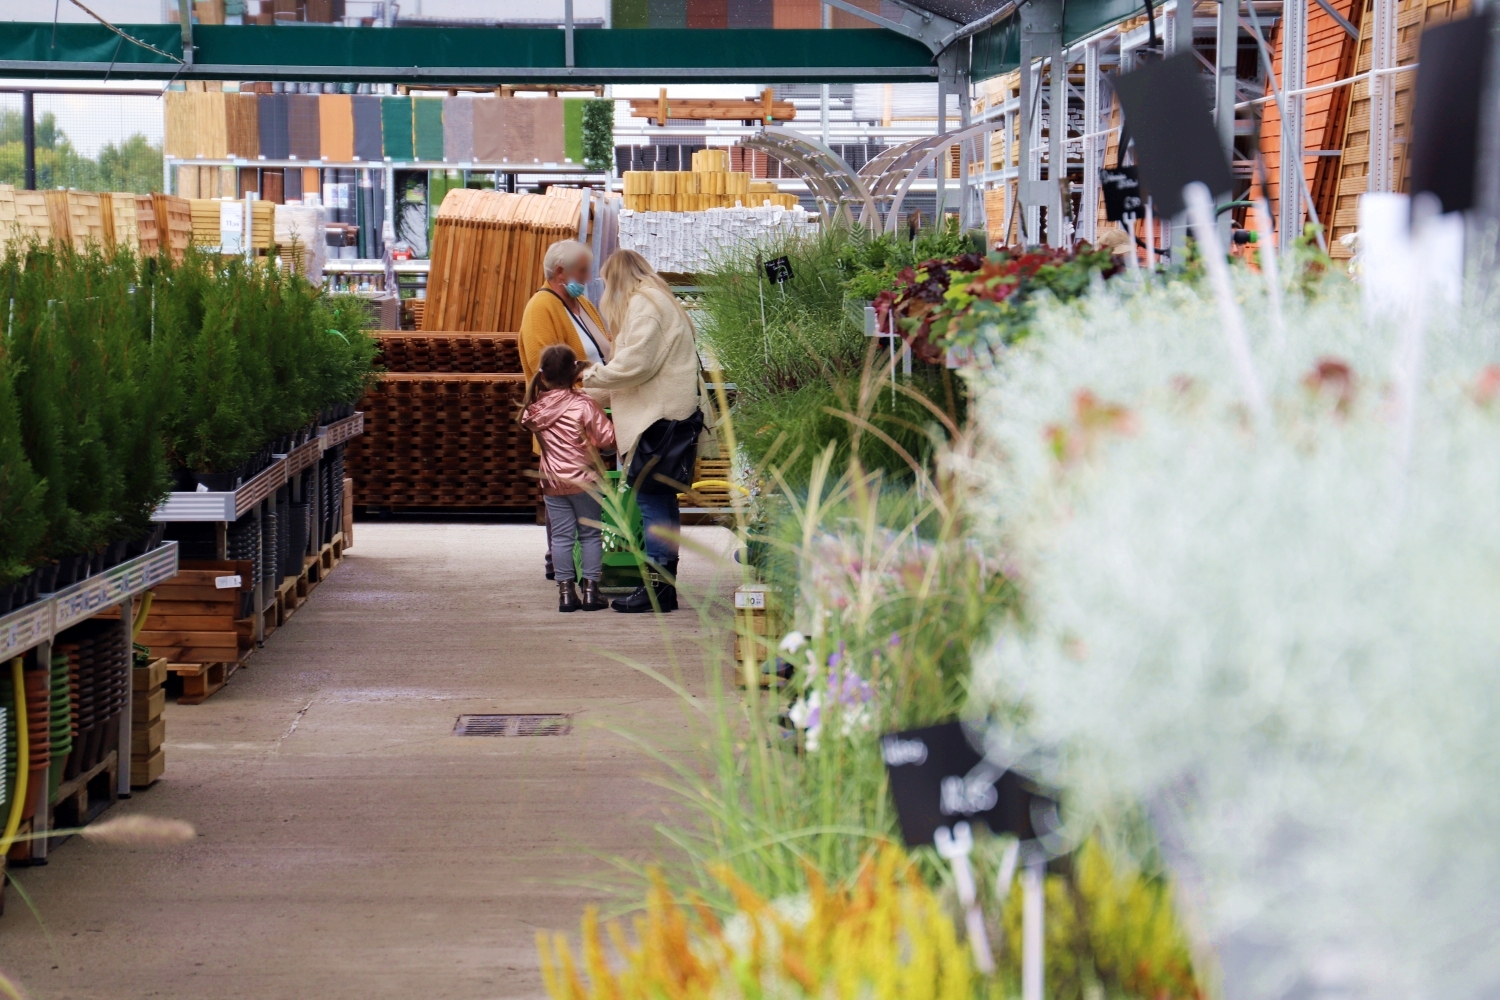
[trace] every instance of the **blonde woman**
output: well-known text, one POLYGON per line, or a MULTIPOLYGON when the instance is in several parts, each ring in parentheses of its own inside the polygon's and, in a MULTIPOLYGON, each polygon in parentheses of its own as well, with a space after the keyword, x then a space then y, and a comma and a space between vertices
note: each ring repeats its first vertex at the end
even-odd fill
MULTIPOLYGON (((583 375, 584 388, 608 392, 622 468, 630 470, 645 529, 647 558, 664 572, 652 580, 657 606, 664 612, 675 610, 680 516, 675 482, 635 468, 632 463, 645 439, 647 450, 660 455, 673 446, 672 439, 692 435, 692 454, 696 454, 697 428, 700 432, 699 365, 693 325, 667 284, 637 252, 621 249, 612 254, 601 271, 606 285, 600 309, 614 336, 614 354, 607 364, 597 365, 583 375)), ((652 596, 645 585, 627 597, 612 602, 618 612, 641 613, 653 610, 652 596)))

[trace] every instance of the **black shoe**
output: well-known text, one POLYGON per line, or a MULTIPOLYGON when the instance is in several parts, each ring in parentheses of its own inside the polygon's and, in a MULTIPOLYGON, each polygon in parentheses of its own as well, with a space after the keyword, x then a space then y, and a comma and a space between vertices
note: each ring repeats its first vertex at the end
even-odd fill
MULTIPOLYGON (((658 574, 652 573, 650 585, 655 593, 656 600, 654 605, 646 586, 639 587, 627 597, 615 600, 610 606, 619 613, 645 613, 657 610, 664 614, 679 609, 675 585, 666 583, 658 574)), ((666 577, 675 581, 677 565, 675 560, 668 563, 663 567, 666 577)))
POLYGON ((555 579, 555 574, 552 554, 549 548, 545 555, 545 578, 550 581, 555 579))
POLYGON ((582 584, 582 597, 581 610, 586 611, 595 611, 607 608, 610 604, 601 597, 599 581, 591 580, 584 580, 582 584))
POLYGON ((559 597, 559 612, 567 613, 579 610, 582 606, 572 580, 558 581, 559 597))

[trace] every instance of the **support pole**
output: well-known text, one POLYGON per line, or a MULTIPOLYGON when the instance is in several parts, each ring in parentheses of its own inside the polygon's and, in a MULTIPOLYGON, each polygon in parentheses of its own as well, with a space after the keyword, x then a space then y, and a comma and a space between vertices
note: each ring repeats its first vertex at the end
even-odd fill
POLYGON ((1067 131, 1067 82, 1068 68, 1060 29, 1053 37, 1049 63, 1048 126, 1047 147, 1047 190, 1048 198, 1047 243, 1055 248, 1067 245, 1066 216, 1063 206, 1067 173, 1066 135, 1067 131))
POLYGON ((22 117, 24 156, 24 186, 26 190, 36 190, 35 135, 34 96, 33 91, 27 90, 22 92, 22 117))
POLYGON ((1046 858, 1040 850, 1027 851, 1027 858, 1022 875, 1023 905, 1022 956, 1022 1000, 1044 1000, 1044 885, 1046 858))
MULTIPOLYGON (((960 213, 959 220, 961 229, 967 229, 971 224, 971 213, 969 204, 970 188, 969 176, 971 159, 970 152, 973 139, 965 139, 960 145, 959 177, 960 213)), ((964 73, 959 91, 960 101, 960 131, 966 131, 971 123, 972 95, 969 75, 964 73)))
POLYGON ((574 42, 574 7, 573 0, 564 0, 565 61, 565 66, 571 69, 575 65, 574 42))
MULTIPOLYGON (((1039 227, 1041 205, 1048 206, 1049 232, 1060 233, 1060 191, 1055 173, 1048 181, 1041 181, 1041 162, 1035 151, 1040 143, 1040 112, 1041 60, 1051 57, 1060 62, 1062 23, 1062 0, 1033 0, 1021 7, 1020 71, 1021 81, 1021 144, 1018 188, 1020 201, 1025 208, 1024 241, 1032 243, 1041 242, 1039 227)), ((1066 80, 1062 79, 1062 88, 1057 87, 1058 79, 1054 78, 1051 106, 1066 109, 1066 80)), ((1056 158, 1052 153, 1052 143, 1049 138, 1049 171, 1056 158)), ((1058 129, 1049 129, 1049 136, 1055 136, 1058 129)))
MULTIPOLYGON (((1303 150, 1305 97, 1297 92, 1306 87, 1307 0, 1283 0, 1281 107, 1281 144, 1277 220, 1280 253, 1289 253, 1302 232, 1304 156, 1303 150)), ((1379 130, 1372 100, 1370 191, 1386 190, 1375 186, 1376 136, 1379 130)), ((1376 11, 1387 1, 1394 13, 1396 0, 1376 0, 1376 11)))
MULTIPOLYGON (((1194 49, 1193 0, 1178 0, 1173 15, 1172 47, 1171 54, 1192 53, 1194 49)), ((1161 219, 1160 245, 1170 246, 1172 266, 1179 266, 1186 260, 1188 226, 1185 214, 1171 219, 1161 219)))
MULTIPOLYGON (((944 222, 944 212, 946 205, 948 163, 949 159, 948 148, 944 146, 935 160, 936 189, 935 194, 934 224, 941 230, 944 222)), ((947 132, 947 121, 946 108, 948 91, 945 80, 940 75, 938 85, 937 134, 941 136, 947 132)))
MULTIPOLYGON (((1393 168, 1395 74, 1385 72, 1396 66, 1398 0, 1373 0, 1371 75, 1368 82, 1370 102, 1368 193, 1395 191, 1397 180, 1393 168)), ((1305 85, 1300 81, 1294 85, 1289 75, 1284 78, 1284 91, 1305 85)))
POLYGON ((133 629, 134 597, 126 599, 119 607, 120 625, 123 632, 127 681, 125 688, 125 700, 120 719, 117 752, 116 797, 120 799, 131 798, 131 775, 134 675, 133 629))
MULTIPOLYGON (((1099 184, 1099 172, 1102 166, 1105 136, 1095 136, 1083 140, 1083 180, 1076 236, 1091 243, 1096 240, 1100 193, 1099 184)), ((1102 131, 1104 125, 1100 103, 1099 40, 1086 43, 1084 54, 1085 73, 1084 88, 1084 135, 1102 131)))
MULTIPOLYGON (((28 794, 33 796, 35 807, 32 829, 35 838, 30 843, 30 857, 34 863, 45 863, 48 855, 50 837, 45 835, 53 828, 50 796, 51 791, 47 773, 42 775, 35 788, 28 787, 28 794)), ((50 670, 52 654, 52 642, 48 640, 35 647, 34 653, 36 666, 48 672, 50 682, 50 670)), ((24 717, 17 717, 18 726, 28 724, 24 717)), ((28 766, 29 762, 22 761, 18 755, 19 766, 28 766)))
MULTIPOLYGON (((1227 162, 1234 163, 1234 136, 1239 26, 1238 10, 1239 0, 1220 0, 1216 28, 1216 67, 1215 111, 1217 131, 1227 162)), ((1226 212, 1219 217, 1217 223, 1221 238, 1227 247, 1230 233, 1230 214, 1226 212)))
MULTIPOLYGON (((829 84, 825 83, 820 86, 820 132, 822 144, 828 147, 830 139, 830 100, 831 92, 829 84)), ((826 30, 831 28, 831 14, 832 8, 826 3, 821 3, 821 27, 826 30)))

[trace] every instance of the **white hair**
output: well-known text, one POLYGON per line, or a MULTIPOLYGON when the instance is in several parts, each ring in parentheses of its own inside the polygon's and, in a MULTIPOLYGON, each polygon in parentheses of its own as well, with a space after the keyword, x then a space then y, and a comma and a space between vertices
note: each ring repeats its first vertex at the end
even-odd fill
POLYGON ((591 257, 591 250, 587 245, 576 240, 561 240, 549 246, 544 256, 543 265, 545 277, 550 280, 560 267, 568 271, 586 257, 591 257))

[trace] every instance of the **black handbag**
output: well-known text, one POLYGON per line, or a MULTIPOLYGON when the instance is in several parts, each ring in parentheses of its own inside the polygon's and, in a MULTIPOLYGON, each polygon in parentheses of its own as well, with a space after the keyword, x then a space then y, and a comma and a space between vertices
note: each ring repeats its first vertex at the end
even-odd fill
POLYGON ((698 408, 689 417, 679 420, 662 418, 650 425, 641 435, 637 443, 628 472, 628 482, 639 493, 650 495, 675 494, 691 488, 699 446, 699 439, 704 429, 704 413, 698 408))

